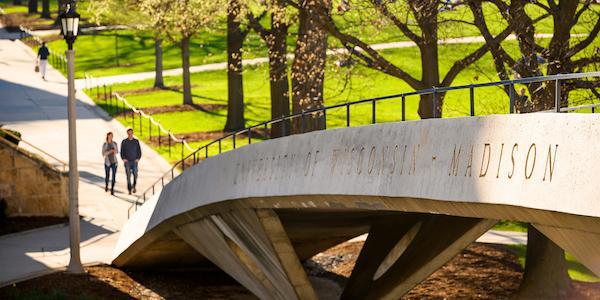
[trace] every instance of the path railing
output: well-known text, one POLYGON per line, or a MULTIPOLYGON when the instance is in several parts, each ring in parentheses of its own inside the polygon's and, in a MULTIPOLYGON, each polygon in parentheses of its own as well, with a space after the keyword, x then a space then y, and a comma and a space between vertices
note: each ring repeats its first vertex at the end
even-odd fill
POLYGON ((112 92, 112 86, 102 85, 97 84, 97 78, 87 73, 84 76, 84 89, 90 97, 95 94, 97 101, 103 100, 107 107, 108 111, 115 115, 121 115, 125 118, 125 123, 130 125, 133 130, 139 129, 139 134, 143 136, 144 128, 143 119, 147 120, 148 128, 148 136, 151 141, 154 132, 159 148, 162 144, 162 136, 168 137, 166 145, 170 157, 175 145, 179 144, 181 148, 181 159, 184 158, 185 149, 191 152, 195 150, 187 142, 184 138, 179 138, 173 134, 170 130, 165 128, 161 123, 145 112, 130 103, 123 97, 116 92, 112 92), (136 121, 136 115, 138 116, 136 121))
MULTIPOLYGON (((65 162, 48 153, 40 148, 28 142, 20 137, 5 129, 0 127, 0 132, 9 137, 13 140, 22 143, 26 144, 30 147, 38 152, 37 155, 42 155, 48 158, 43 160, 54 168, 58 170, 63 172, 67 172, 68 168, 68 164, 65 162)), ((9 140, 1 136, 0 137, 10 142, 9 140)))
MULTIPOLYGON (((65 55, 54 51, 48 47, 50 53, 49 58, 49 63, 56 69, 63 73, 67 73, 67 61, 65 55)), ((39 47, 44 41, 38 36, 34 35, 32 31, 22 25, 20 25, 21 42, 22 41, 27 44, 31 43, 31 47, 35 46, 34 45, 39 47)))
MULTIPOLYGON (((555 107, 552 111, 557 113, 573 111, 583 109, 591 109, 594 113, 600 103, 570 107, 561 107, 560 103, 562 98, 560 94, 561 84, 569 80, 585 78, 591 78, 600 79, 600 72, 564 74, 526 78, 485 83, 446 87, 434 88, 366 99, 329 106, 316 108, 262 122, 234 132, 212 141, 197 149, 174 164, 172 168, 155 181, 128 209, 128 218, 132 209, 137 210, 138 205, 145 203, 146 199, 155 193, 176 177, 175 170, 180 167, 182 171, 210 157, 208 148, 216 145, 218 149, 218 154, 222 153, 222 145, 225 140, 230 139, 235 150, 236 148, 236 138, 243 134, 247 134, 248 144, 252 143, 253 130, 259 129, 263 130, 262 140, 269 140, 268 125, 283 124, 293 120, 297 128, 296 133, 306 133, 306 125, 310 126, 307 119, 316 116, 322 120, 320 130, 327 130, 327 119, 328 111, 345 109, 346 127, 351 127, 351 107, 362 104, 371 104, 371 124, 377 124, 376 108, 377 103, 393 99, 401 99, 400 107, 397 108, 402 121, 406 121, 406 97, 413 96, 432 95, 434 106, 433 116, 437 117, 437 107, 441 96, 447 92, 461 90, 469 90, 469 95, 470 116, 475 116, 475 90, 487 87, 509 87, 509 114, 515 113, 516 100, 518 96, 514 93, 515 85, 537 83, 555 83, 555 107)), ((283 137, 293 133, 283 131, 283 137)), ((286 125, 281 127, 285 129, 286 125)))

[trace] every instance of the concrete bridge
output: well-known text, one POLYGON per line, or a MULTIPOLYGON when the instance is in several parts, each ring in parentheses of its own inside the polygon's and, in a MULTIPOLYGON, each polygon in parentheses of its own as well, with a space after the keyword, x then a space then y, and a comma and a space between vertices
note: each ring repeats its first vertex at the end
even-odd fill
POLYGON ((209 259, 262 299, 314 299, 318 297, 307 278, 300 262, 332 246, 364 233, 369 235, 343 294, 344 298, 398 298, 452 258, 501 219, 529 222, 557 244, 573 255, 596 274, 600 275, 600 194, 597 189, 600 170, 600 116, 593 114, 541 114, 503 115, 390 123, 314 132, 290 136, 249 145, 208 159, 186 170, 138 209, 125 226, 114 254, 114 264, 121 266, 149 266, 187 264, 209 259))

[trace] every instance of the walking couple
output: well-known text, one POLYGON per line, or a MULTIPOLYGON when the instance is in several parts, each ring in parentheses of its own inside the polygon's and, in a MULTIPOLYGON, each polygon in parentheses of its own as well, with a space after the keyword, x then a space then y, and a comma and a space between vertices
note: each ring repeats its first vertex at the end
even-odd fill
MULTIPOLYGON (((127 129, 127 137, 121 143, 121 147, 120 156, 124 163, 127 180, 128 194, 136 193, 136 187, 138 172, 138 163, 141 157, 141 148, 138 140, 133 137, 133 129, 127 129), (133 180, 130 179, 133 175, 133 180)), ((117 155, 119 152, 117 143, 113 141, 113 136, 112 132, 107 132, 106 139, 102 147, 102 153, 104 157, 105 175, 105 191, 108 192, 110 174, 112 170, 111 195, 114 195, 114 188, 116 179, 117 161, 117 155)))

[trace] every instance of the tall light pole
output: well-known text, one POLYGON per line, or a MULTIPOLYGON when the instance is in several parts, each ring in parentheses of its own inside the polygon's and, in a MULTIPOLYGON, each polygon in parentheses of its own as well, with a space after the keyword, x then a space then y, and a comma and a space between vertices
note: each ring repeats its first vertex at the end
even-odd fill
POLYGON ((74 55, 73 44, 77 36, 80 15, 76 12, 74 2, 67 5, 65 12, 60 15, 62 34, 68 45, 66 52, 68 77, 68 124, 69 146, 69 222, 70 244, 70 261, 67 271, 71 273, 83 273, 84 271, 81 263, 80 254, 80 225, 78 205, 78 187, 79 177, 77 165, 76 124, 76 105, 74 81, 74 55))

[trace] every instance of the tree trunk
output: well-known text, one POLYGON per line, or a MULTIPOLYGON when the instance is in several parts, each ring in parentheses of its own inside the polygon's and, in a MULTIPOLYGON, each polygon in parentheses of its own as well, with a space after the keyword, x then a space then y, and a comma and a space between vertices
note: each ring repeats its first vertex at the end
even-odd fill
POLYGON ((22 3, 22 1, 20 0, 14 0, 12 1, 13 5, 21 5, 22 3))
POLYGON ((191 90, 190 69, 190 65, 189 56, 190 58, 189 49, 189 45, 190 37, 183 37, 181 41, 181 47, 182 65, 183 73, 182 71, 183 81, 183 105, 187 104, 191 105, 193 104, 191 90))
MULTIPOLYGON (((57 14, 59 15, 66 10, 66 6, 70 3, 69 0, 58 0, 57 3, 57 14)), ((56 18, 54 24, 60 26, 60 19, 58 18, 56 18)), ((75 1, 74 3, 76 3, 75 1)))
MULTIPOLYGON (((283 23, 283 16, 274 14, 271 17, 271 33, 270 38, 267 42, 269 50, 269 65, 270 85, 271 107, 271 118, 273 119, 290 115, 289 91, 287 57, 287 48, 286 39, 288 32, 288 25, 283 23)), ((279 137, 287 135, 291 133, 290 121, 286 120, 271 125, 271 137, 279 137)), ((285 5, 284 0, 279 0, 275 2, 279 7, 277 8, 282 15, 285 11, 285 5)))
POLYGON ((50 19, 51 18, 50 7, 50 0, 42 0, 42 8, 41 17, 44 18, 50 19))
POLYGON ((58 8, 57 6, 58 12, 59 14, 65 10, 66 9, 66 5, 69 4, 69 0, 58 0, 57 2, 58 8))
POLYGON ((566 263, 564 251, 531 225, 528 225, 528 238, 525 273, 515 299, 565 299, 571 286, 566 263))
MULTIPOLYGON (((303 2, 299 12, 299 26, 294 58, 292 68, 291 78, 292 84, 292 111, 294 114, 304 111, 323 107, 323 89, 326 60, 327 42, 328 32, 319 25, 317 20, 311 17, 314 8, 318 5, 324 5, 328 6, 326 11, 330 11, 331 1, 308 0, 303 2)), ((322 113, 312 113, 304 116, 304 118, 296 118, 292 121, 293 132, 296 133, 318 130, 325 128, 324 119, 322 113)))
POLYGON ((157 88, 164 88, 163 71, 163 55, 162 42, 162 38, 158 36, 156 36, 154 40, 155 42, 155 74, 154 87, 157 88))
MULTIPOLYGON (((440 85, 438 47, 437 43, 438 35, 437 13, 438 15, 437 1, 429 1, 419 4, 413 3, 417 0, 412 0, 410 5, 418 7, 422 7, 419 10, 415 9, 415 17, 422 32, 421 37, 421 41, 418 46, 420 51, 421 61, 422 77, 421 81, 426 88, 439 87, 440 85)), ((437 107, 434 107, 434 95, 424 95, 420 97, 418 112, 421 118, 424 119, 436 117, 441 119, 442 115, 443 94, 437 94, 437 107)))
POLYGON ((39 12, 38 11, 38 1, 36 0, 28 0, 28 13, 30 14, 39 12))
POLYGON ((225 127, 225 131, 233 131, 243 129, 245 124, 244 117, 244 104, 242 68, 242 51, 244 35, 241 30, 239 21, 240 7, 238 0, 230 0, 228 5, 227 24, 227 41, 228 63, 227 73, 228 77, 228 108, 227 119, 225 127))

